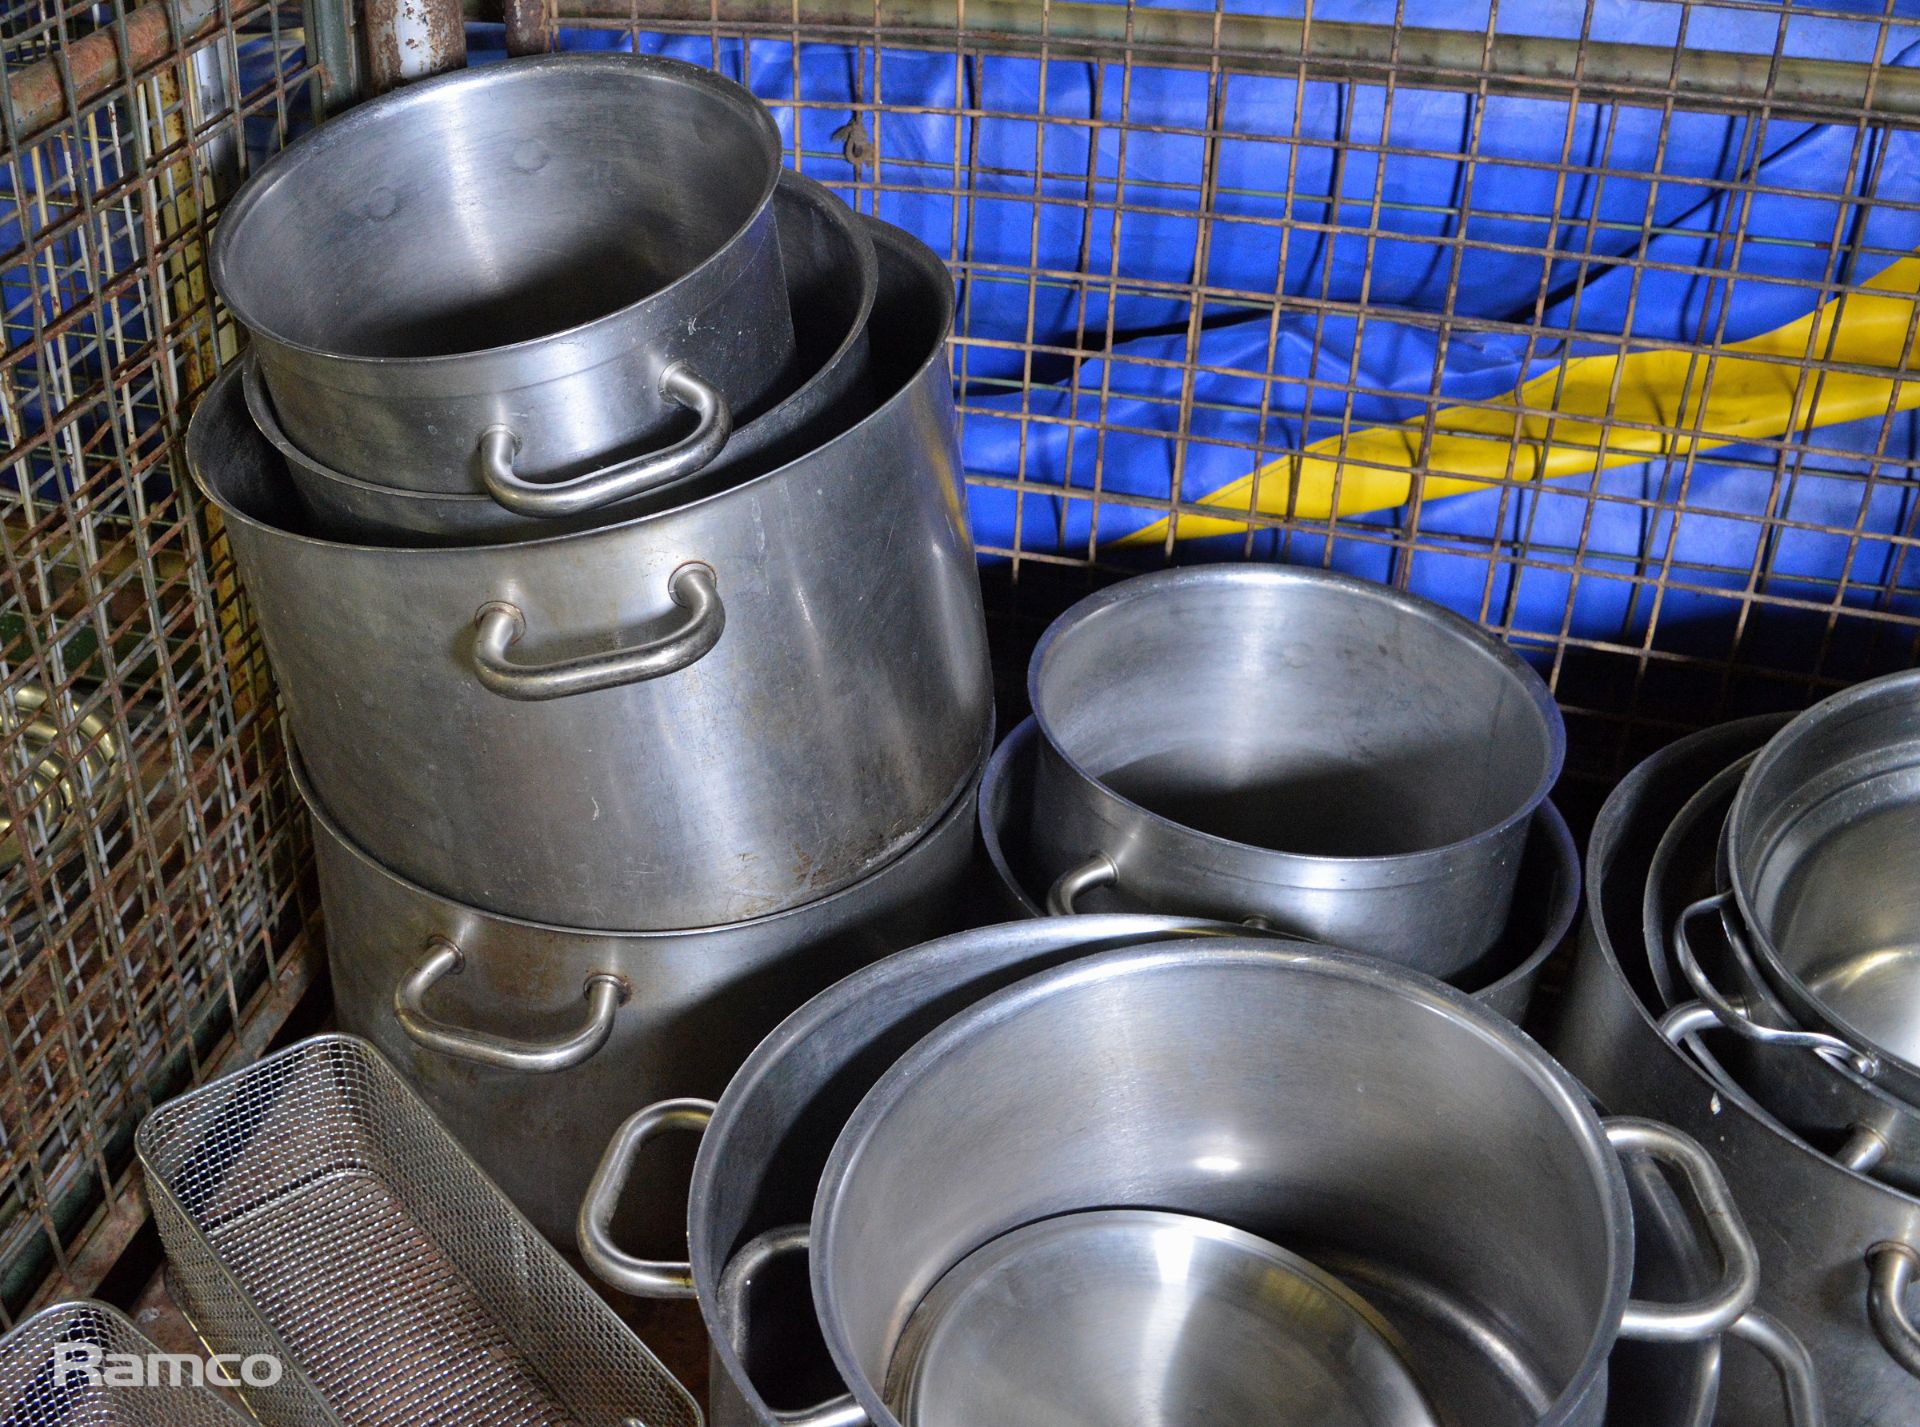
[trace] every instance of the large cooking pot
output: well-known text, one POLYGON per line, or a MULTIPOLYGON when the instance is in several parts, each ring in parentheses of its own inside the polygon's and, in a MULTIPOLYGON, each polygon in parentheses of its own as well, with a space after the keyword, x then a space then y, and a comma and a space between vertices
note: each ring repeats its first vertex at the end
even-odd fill
MULTIPOLYGON (((523 1212, 549 1237, 565 1243, 600 1151, 633 1104, 672 1094, 717 1095, 759 1039, 805 999, 880 956, 966 925, 972 842, 971 788, 919 830, 905 851, 855 884, 800 907, 733 924, 686 931, 602 933, 506 918, 439 896, 385 869, 335 822, 296 760, 295 774, 312 815, 335 1006, 341 1027, 376 1044, 523 1212)), ((618 1226, 625 1242, 666 1247, 683 1243, 686 1200, 672 1172, 653 1178, 654 1192, 636 1197, 618 1226)), ((975 766, 984 762, 985 744, 975 742, 975 766)))
POLYGON ((1738 759, 1706 781, 1675 817, 1659 840, 1645 879, 1641 932, 1664 1029, 1712 1023, 1736 1033, 1714 1036, 1715 1064, 1793 1133, 1849 1167, 1913 1192, 1920 1189, 1920 1113, 1863 1071, 1855 1052, 1828 1035, 1803 1031, 1750 960, 1745 938, 1715 934, 1712 920, 1696 913, 1717 895, 1726 814, 1753 761, 1751 756, 1738 759), (1737 988, 1730 1002, 1725 988, 1737 988))
POLYGON ((1710 1159, 1685 1137, 1646 1120, 1599 1122, 1571 1078, 1506 1021, 1439 983, 1365 957, 1256 941, 1190 941, 1100 954, 1035 976, 958 1013, 895 1063, 867 1094, 842 1131, 817 1188, 811 1227, 813 1293, 827 1347, 861 1409, 883 1427, 899 1422, 884 1391, 904 1326, 946 1271, 1005 1232, 1056 1215, 1100 1207, 1155 1208, 1203 1217, 1286 1247, 1346 1280, 1398 1331, 1416 1376, 1440 1411, 1485 1427, 1603 1422, 1606 1363, 1619 1338, 1677 1341, 1718 1336, 1749 1308, 1757 1287, 1755 1254, 1710 1159), (1647 1154, 1681 1175, 1695 1197, 1722 1270, 1710 1291, 1679 1305, 1630 1301, 1633 1229, 1622 1155, 1647 1154))
POLYGON ((251 334, 279 418, 292 441, 322 464, 368 481, 425 490, 484 492, 524 515, 574 515, 689 476, 720 455, 732 432, 790 385, 793 344, 771 200, 782 165, 779 133, 767 111, 743 88, 705 69, 651 56, 570 53, 441 75, 352 109, 290 145, 236 194, 215 234, 210 267, 215 288, 251 334))
POLYGON ((245 379, 248 410, 285 461, 316 532, 328 538, 392 543, 463 544, 534 538, 644 514, 777 468, 849 425, 872 408, 867 381, 868 324, 877 288, 876 242, 896 271, 913 272, 913 258, 893 238, 900 230, 857 215, 823 185, 784 169, 773 201, 801 384, 774 407, 735 431, 722 454, 695 477, 613 507, 562 518, 525 517, 482 493, 424 491, 367 481, 338 472, 310 457, 284 434, 260 376, 257 359, 250 360, 245 379))
POLYGON ((1859 684, 1801 713, 1756 756, 1726 815, 1721 894, 1696 908, 1723 907, 1728 930, 1779 998, 1815 1054, 1851 1051, 1857 1071, 1912 1104, 1920 1104, 1920 884, 1913 853, 1920 844, 1920 671, 1907 671, 1859 684))
MULTIPOLYGON (((1915 1306, 1909 1287, 1920 1242, 1920 1200, 1842 1166, 1795 1137, 1731 1081, 1712 1074, 1705 1046, 1690 1054, 1670 1042, 1659 1030, 1643 949, 1637 945, 1645 877, 1660 833, 1697 789, 1721 767, 1764 744, 1779 720, 1762 718, 1727 725, 1682 739, 1641 764, 1614 790, 1596 823, 1587 854, 1588 908, 1582 947, 1549 1046, 1611 1112, 1656 1115, 1698 1138, 1719 1163, 1761 1253, 1763 1307, 1800 1341, 1818 1366, 1828 1417, 1838 1427, 1909 1427, 1920 1418, 1920 1337, 1909 1317, 1915 1306)), ((1730 1351, 1723 1365, 1722 1420, 1752 1427, 1781 1420, 1778 1373, 1793 1364, 1730 1351)))
POLYGON ((953 289, 943 266, 923 245, 902 237, 916 264, 881 291, 871 337, 878 409, 834 440, 768 475, 632 521, 566 537, 487 547, 409 550, 331 543, 306 533, 282 464, 248 417, 234 366, 209 389, 190 425, 187 454, 198 486, 218 506, 312 779, 341 827, 386 867, 451 899, 512 916, 589 929, 674 929, 745 920, 815 900, 889 862, 972 780, 991 713, 984 616, 962 499, 946 348, 953 289))
POLYGON ((1031 849, 1037 873, 1055 881, 1049 910, 1070 911, 1076 895, 1109 884, 1135 907, 1263 923, 1447 978, 1484 956, 1503 928, 1531 817, 1558 777, 1565 743, 1560 713, 1542 681, 1520 657, 1479 628, 1430 602, 1368 581, 1276 565, 1238 564, 1174 569, 1131 579, 1083 599, 1048 628, 1032 656, 1027 687, 1042 736, 1034 786, 1031 849))
MULTIPOLYGON (((1523 1023, 1545 967, 1573 924, 1579 905, 1579 859, 1571 831, 1551 800, 1542 803, 1530 825, 1507 922, 1498 941, 1483 957, 1448 980, 1511 1021, 1523 1023)), ((1039 737, 1037 723, 1029 717, 1004 739, 989 761, 979 789, 979 831, 993 885, 1007 916, 1043 916, 1043 890, 1032 887, 1021 870, 1027 866, 1033 771, 1038 757, 1039 737)), ((1096 889, 1077 904, 1094 911, 1107 893, 1096 889)))

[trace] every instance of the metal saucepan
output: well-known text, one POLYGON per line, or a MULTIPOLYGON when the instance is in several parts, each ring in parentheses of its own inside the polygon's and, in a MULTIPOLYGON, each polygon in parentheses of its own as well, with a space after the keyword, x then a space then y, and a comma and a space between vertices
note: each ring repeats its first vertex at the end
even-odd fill
POLYGON ((783 1253, 778 1236, 785 1227, 808 1219, 815 1185, 841 1128, 866 1091, 899 1055, 960 1009, 1037 971, 1107 950, 1183 936, 1240 936, 1245 929, 1200 920, 1142 915, 1090 915, 1020 921, 963 932, 889 956, 850 975, 796 1010, 750 1054, 716 1103, 681 1098, 640 1108, 613 1138, 581 1213, 578 1238, 590 1268, 618 1289, 645 1297, 697 1297, 712 1347, 710 1420, 714 1427, 777 1427, 782 1413, 844 1392, 820 1341, 802 1258, 783 1253), (686 1261, 663 1262, 638 1259, 616 1223, 630 1178, 658 1193, 660 1135, 683 1130, 701 1134, 687 1206, 686 1261), (749 1297, 753 1320, 765 1330, 746 1343, 749 1297))
POLYGON ((485 493, 522 515, 571 516, 686 478, 720 456, 733 430, 773 403, 792 380, 793 340, 771 200, 782 164, 778 128, 750 92, 707 70, 652 56, 569 54, 464 70, 406 87, 349 111, 290 145, 236 194, 215 234, 210 267, 215 288, 251 334, 276 411, 289 439, 325 466, 369 481, 426 490, 485 493))
POLYGON ((1753 1427, 1781 1420, 1780 1373, 1784 1369, 1803 1399, 1808 1387, 1790 1345, 1796 1338, 1817 1366, 1827 1414, 1837 1427, 1907 1427, 1920 1418, 1920 1335, 1909 1317, 1920 1304, 1908 1290, 1920 1249, 1920 1199, 1848 1169, 1794 1136, 1733 1081, 1712 1072, 1712 1052, 1702 1045, 1685 1052, 1663 1036, 1640 931, 1645 880, 1658 839, 1682 807, 1715 772, 1764 744, 1779 722, 1765 717, 1722 726, 1678 741, 1641 764, 1613 791, 1596 824, 1587 852, 1587 913, 1583 945, 1549 1046, 1611 1112, 1656 1115, 1700 1139, 1719 1163, 1761 1253, 1763 1308, 1792 1339, 1753 1339, 1771 1358, 1730 1350, 1725 1357, 1721 1392, 1723 1420, 1753 1427))
POLYGON ((1695 909, 1723 908, 1728 931, 1773 990, 1815 1054, 1849 1056, 1858 1072, 1910 1104, 1920 1104, 1920 670, 1861 683, 1801 713, 1765 746, 1742 781, 1726 818, 1720 895, 1695 909))
MULTIPOLYGON (((1566 822, 1550 800, 1542 803, 1530 825, 1506 927, 1492 949, 1449 981, 1516 1024, 1524 1021, 1547 961, 1564 940, 1577 914, 1580 893, 1578 853, 1566 822)), ((996 889, 1009 916, 1043 916, 1042 900, 1018 870, 1027 864, 1026 850, 1031 818, 1031 788, 1039 741, 1037 723, 1029 717, 1001 742, 982 777, 979 795, 979 833, 996 889)), ((1097 891, 1080 904, 1094 910, 1103 895, 1097 891)))
POLYGON ((1570 1077, 1509 1023, 1439 983, 1369 958, 1268 942, 1191 940, 1094 956, 1032 977, 957 1014, 889 1068, 846 1123, 817 1187, 811 1229, 813 1295, 828 1349, 860 1408, 883 1427, 899 1421, 882 1393, 904 1324, 944 1272, 980 1245, 1022 1224, 1090 1207, 1151 1207, 1200 1216, 1277 1243, 1338 1274, 1394 1326, 1432 1403, 1462 1423, 1560 1426, 1604 1421, 1607 1361, 1619 1338, 1680 1341, 1718 1336, 1749 1308, 1758 1285, 1755 1255, 1710 1158, 1686 1137, 1646 1120, 1599 1121, 1570 1077), (1680 1304, 1631 1301, 1633 1225, 1622 1157, 1643 1154, 1679 1174, 1693 1195, 1722 1271, 1709 1291, 1680 1304))
POLYGON ((510 916, 587 929, 646 930, 717 926, 812 902, 888 863, 973 780, 992 703, 984 615, 963 500, 946 345, 954 288, 939 258, 905 234, 890 238, 870 338, 876 409, 834 439, 776 471, 643 517, 568 536, 482 547, 401 549, 324 541, 307 533, 282 462, 248 417, 235 368, 221 375, 196 409, 186 444, 195 482, 218 508, 311 777, 338 823, 386 867, 451 899, 510 916), (849 530, 888 533, 850 558, 849 530))
POLYGON ((1132 905, 1238 921, 1252 916, 1280 929, 1448 977, 1484 956, 1503 928, 1530 819, 1558 776, 1565 742, 1561 716, 1545 685, 1523 660, 1483 630, 1429 602, 1377 584, 1315 570, 1240 563, 1177 569, 1134 578, 1088 597, 1061 616, 1042 637, 1029 666, 1029 696, 1043 736, 1034 785, 1031 854, 1037 874, 1055 882, 1048 907, 1063 912, 1087 889, 1109 884, 1132 905))
POLYGON ((1737 760, 1703 784, 1663 833, 1646 876, 1641 933, 1668 1037, 1691 1045, 1697 1035, 1712 1034, 1717 1068, 1737 1080, 1766 1110, 1799 1135, 1849 1167, 1912 1191, 1920 1190, 1920 1113, 1866 1075, 1849 1047, 1824 1034, 1803 1032, 1749 959, 1745 939, 1713 933, 1714 920, 1696 914, 1715 895, 1726 814, 1752 762, 1752 755, 1737 760))
MULTIPOLYGON (((972 840, 971 787, 915 835, 906 851, 855 884, 804 906, 738 923, 687 931, 606 933, 506 918, 439 896, 381 866, 334 821, 296 759, 295 774, 312 815, 335 1003, 341 1027, 378 1045, 458 1139, 544 1234, 565 1243, 601 1149, 635 1103, 673 1094, 717 1095, 762 1036, 814 993, 884 955, 967 924, 972 840)), ((652 1193, 635 1197, 619 1227, 625 1241, 678 1249, 686 1222, 681 1186, 661 1174, 652 1193)), ((975 743, 976 767, 987 749, 975 743)))
POLYGON ((411 489, 352 478, 317 462, 285 436, 253 361, 245 377, 248 410, 283 457, 316 531, 328 538, 427 544, 487 543, 532 538, 645 514, 772 470, 843 429, 872 408, 867 386, 868 325, 878 281, 872 233, 885 242, 893 229, 855 214, 825 186, 784 169, 773 201, 802 384, 777 405, 735 431, 722 454, 697 475, 663 490, 567 519, 522 516, 483 493, 446 493, 411 489))

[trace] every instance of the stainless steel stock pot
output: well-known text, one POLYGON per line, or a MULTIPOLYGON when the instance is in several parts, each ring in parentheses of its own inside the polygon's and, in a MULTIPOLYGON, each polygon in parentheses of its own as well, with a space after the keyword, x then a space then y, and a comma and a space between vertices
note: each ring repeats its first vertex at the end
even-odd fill
POLYGON ((374 483, 444 492, 481 491, 524 515, 573 515, 688 476, 721 455, 733 429, 773 403, 792 380, 793 343, 772 200, 781 166, 780 138, 769 113, 743 88, 702 68, 640 55, 565 54, 461 71, 407 86, 346 112, 288 146, 234 197, 216 230, 210 265, 215 288, 251 334, 279 419, 293 443, 323 465, 374 483))
POLYGON ((1520 657, 1480 628, 1425 600, 1377 584, 1317 570, 1245 563, 1180 568, 1134 578, 1093 594, 1062 615, 1043 636, 1029 664, 1028 690, 1041 735, 1034 785, 1031 855, 1057 913, 1100 886, 1130 908, 1247 920, 1448 977, 1477 961, 1501 935, 1531 817, 1558 777, 1565 743, 1561 715, 1543 682, 1520 657))
POLYGON ((235 366, 219 377, 197 410, 187 439, 198 487, 219 509, 314 785, 351 838, 393 872, 472 907, 562 926, 621 931, 703 927, 753 918, 816 900, 888 863, 971 782, 991 715, 984 614, 962 500, 946 342, 952 311, 952 282, 934 254, 903 236, 914 265, 895 272, 872 336, 875 372, 888 380, 869 415, 823 446, 767 475, 620 524, 553 539, 423 551, 331 542, 308 533, 281 460, 248 417, 235 366), (887 538, 849 549, 854 524, 887 538))

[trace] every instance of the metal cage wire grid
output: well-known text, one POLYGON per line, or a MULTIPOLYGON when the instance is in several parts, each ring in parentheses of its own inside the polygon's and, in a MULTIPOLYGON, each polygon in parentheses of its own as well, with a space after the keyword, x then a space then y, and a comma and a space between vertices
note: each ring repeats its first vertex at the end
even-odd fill
POLYGON ((1175 559, 1263 558, 1335 565, 1441 597, 1530 653, 1568 710, 1575 777, 1607 780, 1676 732, 1755 708, 1794 707, 1919 654, 1912 424, 1916 316, 1909 221, 1920 212, 1920 172, 1904 148, 1919 114, 1910 55, 1920 22, 1897 11, 1738 0, 1722 3, 1396 5, 1216 5, 1212 10, 1036 1, 558 0, 545 41, 562 48, 608 35, 712 64, 749 83, 781 116, 794 166, 944 246, 962 291, 954 358, 980 546, 1011 666, 1049 615, 1094 582, 1175 559), (1484 344, 1510 352, 1511 389, 1454 391, 1448 364, 1484 344), (1386 336, 1417 338, 1430 374, 1384 381, 1362 355, 1386 336), (1414 252, 1437 276, 1417 286, 1375 277, 1414 252), (1779 160, 1815 128, 1831 152, 1818 167, 1779 160), (1750 335, 1751 311, 1797 305, 1799 318, 1750 335), (1124 325, 1128 303, 1162 314, 1148 341, 1124 325), (1461 99, 1437 133, 1422 103, 1437 91, 1461 99), (1240 477, 1210 489, 1193 472, 1203 459, 1240 477), (1567 33, 1528 52, 1523 37, 1546 21, 1567 33), (1211 338, 1234 325, 1257 333, 1224 354, 1211 338), (1684 321, 1651 321, 1684 288, 1684 321), (1421 164, 1438 173, 1422 195, 1403 176, 1421 164), (1511 141, 1517 121, 1540 131, 1529 152, 1511 141), (1325 355, 1289 367, 1289 342, 1325 355), (823 50, 846 75, 821 79, 823 50), (1160 262, 1130 266, 1150 240, 1160 262))
POLYGON ((299 13, 235 0, 211 14, 29 0, 0 14, 0 82, 6 161, 0 240, 6 347, 0 366, 6 441, 4 494, 5 590, 0 612, 0 927, 0 1322, 37 1300, 89 1290, 144 1213, 131 1173, 133 1127, 152 1103, 205 1075, 238 1045, 252 1054, 310 974, 315 900, 306 889, 307 838, 287 776, 265 660, 218 537, 181 498, 170 464, 194 397, 235 342, 212 303, 202 260, 209 216, 250 150, 275 148, 314 101, 299 13))
MULTIPOLYGON (((1007 684, 1046 619, 1093 583, 1174 559, 1253 558, 1331 564, 1446 598, 1535 657, 1569 713, 1573 777, 1599 785, 1671 733, 1757 706, 1797 706, 1852 678, 1913 662, 1920 630, 1912 418, 1916 314, 1904 263, 1920 245, 1920 164, 1905 161, 1920 105, 1906 60, 1920 27, 1897 12, 1748 0, 1592 0, 1568 6, 1307 3, 1189 10, 1057 0, 550 0, 544 42, 661 48, 734 72, 775 106, 797 167, 943 247, 962 288, 954 357, 976 522, 1007 684), (1405 346, 1417 375, 1370 360, 1380 340, 1405 346), (1468 381, 1478 353, 1498 354, 1511 381, 1468 381), (1564 33, 1535 46, 1526 32, 1549 15, 1564 33)), ((280 144, 332 85, 312 17, 242 0, 86 8, 39 1, 4 22, 8 483, 0 806, 15 831, 0 993, 8 1060, 0 1100, 0 1261, 6 1313, 59 1285, 86 1286, 140 1212, 126 1169, 131 1125, 151 1100, 259 1047, 311 973, 316 908, 263 652, 216 531, 184 505, 170 462, 194 398, 235 344, 204 282, 205 232, 233 178, 280 144)))

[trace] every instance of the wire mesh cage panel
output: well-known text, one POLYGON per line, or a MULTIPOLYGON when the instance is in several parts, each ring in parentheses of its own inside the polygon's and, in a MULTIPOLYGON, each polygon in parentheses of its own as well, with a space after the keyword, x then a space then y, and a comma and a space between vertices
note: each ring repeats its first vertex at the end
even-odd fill
POLYGON ((1574 776, 1602 781, 1675 732, 1756 707, 1796 707, 1845 682, 1913 662, 1920 625, 1914 546, 1914 293, 1920 285, 1919 22, 1895 10, 1786 3, 1245 3, 1207 7, 958 0, 562 0, 547 45, 625 45, 713 64, 747 83, 779 113, 795 166, 942 247, 961 287, 956 354, 974 525, 1010 671, 1048 615, 1094 581, 1178 560, 1279 559, 1343 569, 1428 594, 1502 632, 1540 665, 1569 711, 1574 776))
POLYGON ((57 1291, 87 1290, 142 1213, 130 1173, 133 1126, 154 1100, 202 1077, 236 1044, 256 1047, 310 974, 305 832, 289 782, 263 656, 219 539, 182 498, 171 464, 193 400, 235 343, 213 306, 202 259, 210 219, 253 156, 275 148, 314 108, 316 78, 300 14, 260 0, 128 7, 29 0, 0 12, 0 117, 7 152, 0 215, 0 291, 6 327, 0 386, 5 451, 0 500, 6 583, 0 598, 0 925, 0 1322, 57 1291))

